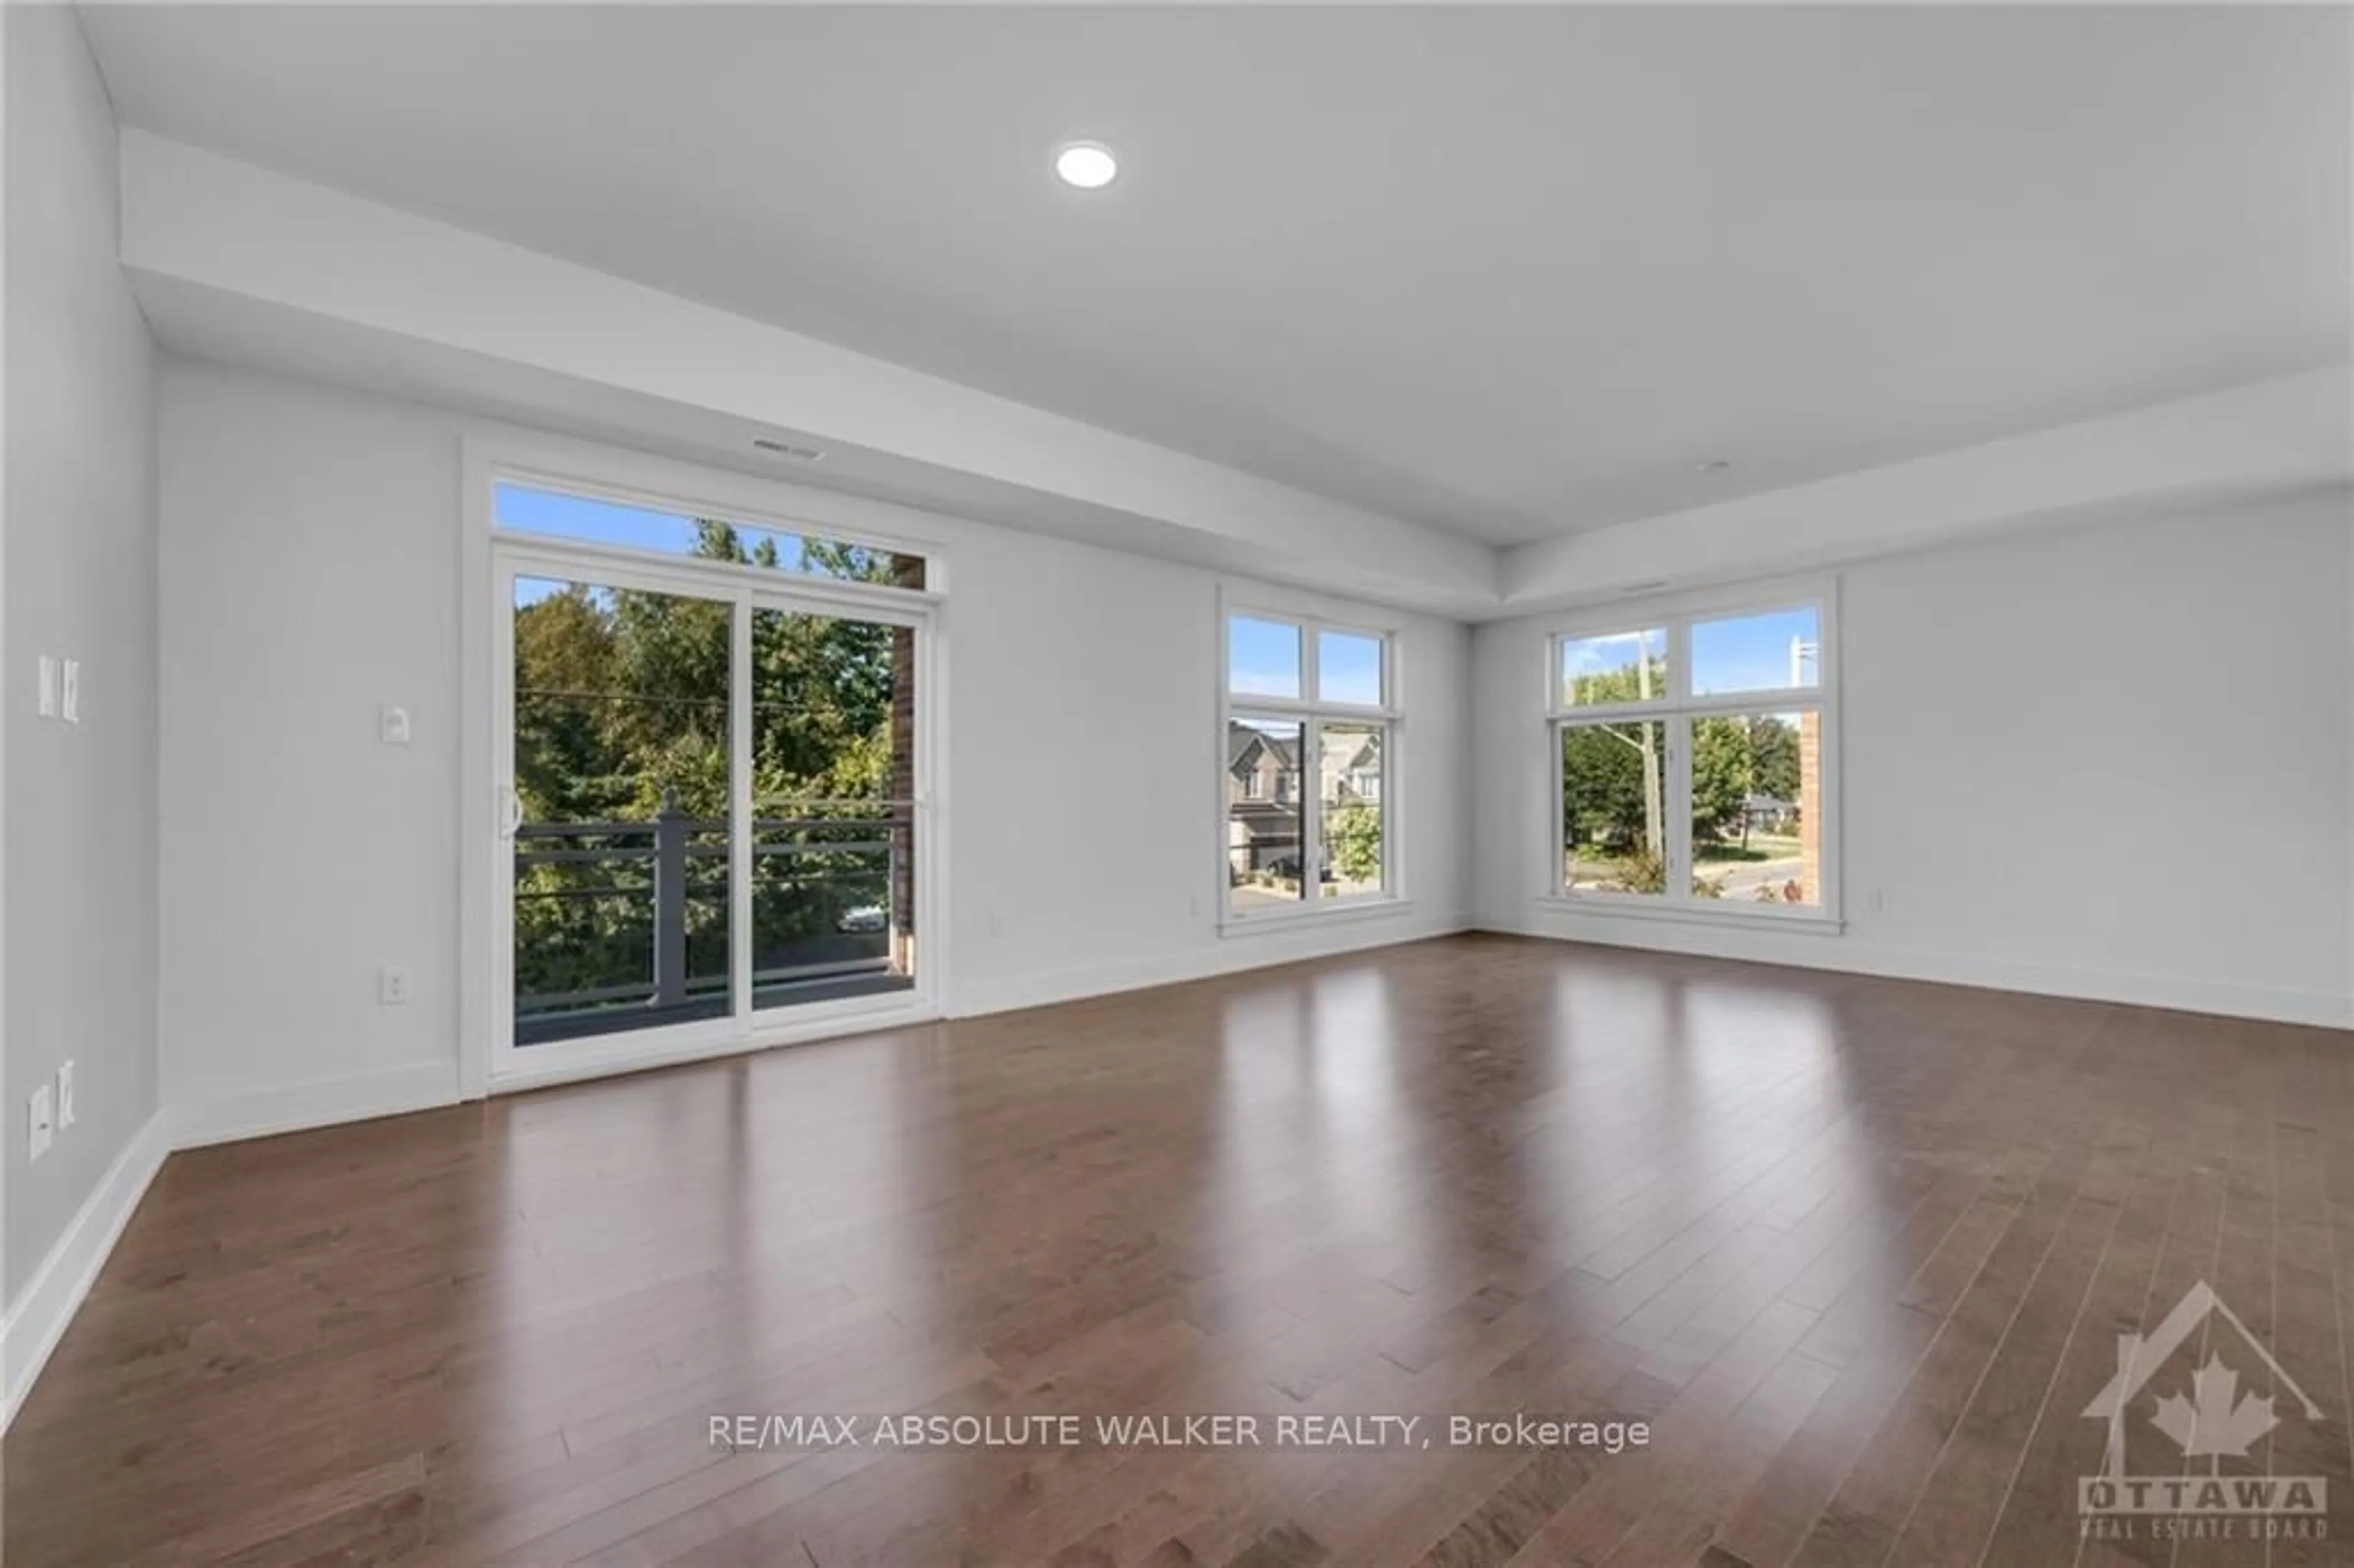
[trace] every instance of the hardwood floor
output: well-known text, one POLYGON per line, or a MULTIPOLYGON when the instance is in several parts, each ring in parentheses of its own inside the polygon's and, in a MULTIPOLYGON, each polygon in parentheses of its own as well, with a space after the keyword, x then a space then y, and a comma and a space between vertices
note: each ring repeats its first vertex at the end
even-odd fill
POLYGON ((2323 1414, 2315 1421, 2217 1314, 2166 1361, 2132 1409, 2132 1472, 2180 1474, 2185 1453, 2147 1418, 2210 1352, 2276 1403, 2280 1425, 2190 1474, 2324 1476, 2338 1523, 2349 1521, 2348 1319, 2354 1319, 2354 1037, 2332 1032, 1479 935, 175 1156, 5 1443, 7 1562, 838 1564, 1980 1564, 2349 1562, 2346 1539, 2225 1540, 2080 1540, 2077 1478, 2101 1471, 2106 1426, 2081 1414, 2117 1370, 2119 1333, 2152 1330, 2205 1278, 2323 1414), (1256 1414, 1267 1446, 715 1447, 713 1414, 1256 1414), (1649 1424, 1642 1447, 1451 1445, 1442 1417, 1521 1411, 1649 1424), (1276 1417, 1419 1414, 1431 1446, 1276 1447, 1276 1417))

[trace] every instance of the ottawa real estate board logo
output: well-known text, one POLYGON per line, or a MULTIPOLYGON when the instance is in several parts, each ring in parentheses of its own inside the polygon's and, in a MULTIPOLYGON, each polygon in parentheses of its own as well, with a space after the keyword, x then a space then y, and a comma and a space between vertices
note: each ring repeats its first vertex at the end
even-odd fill
POLYGON ((2099 1539, 2198 1539, 2250 1541, 2322 1538, 2328 1532, 2327 1482, 2321 1476, 2269 1473, 2276 1446, 2265 1443, 2285 1421, 2319 1422, 2323 1412, 2205 1281, 2194 1286, 2153 1332, 2119 1334, 2115 1374, 2082 1414, 2108 1424, 2103 1473, 2078 1478, 2083 1533, 2099 1539), (2204 1329, 2200 1348, 2168 1372, 2169 1361, 2204 1329), (2254 1372, 2263 1394, 2242 1383, 2242 1371, 2254 1372), (2144 1435, 2153 1428, 2164 1443, 2144 1435))

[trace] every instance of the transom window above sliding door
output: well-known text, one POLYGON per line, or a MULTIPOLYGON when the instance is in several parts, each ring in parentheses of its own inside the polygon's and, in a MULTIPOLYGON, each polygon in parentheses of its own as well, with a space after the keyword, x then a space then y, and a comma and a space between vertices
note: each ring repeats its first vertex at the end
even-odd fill
POLYGON ((717 511, 706 514, 564 487, 501 480, 493 484, 492 522, 502 534, 750 568, 800 577, 917 590, 927 588, 927 560, 921 554, 807 532, 779 522, 747 519, 717 511))
POLYGON ((1834 923, 1836 919, 1837 797, 1831 585, 1803 592, 1694 605, 1688 611, 1564 627, 1549 641, 1548 895, 1601 911, 1834 923))
POLYGON ((1223 616, 1220 765, 1222 799, 1219 851, 1226 927, 1299 918, 1397 898, 1394 766, 1397 730, 1393 634, 1284 614, 1234 608, 1223 616))

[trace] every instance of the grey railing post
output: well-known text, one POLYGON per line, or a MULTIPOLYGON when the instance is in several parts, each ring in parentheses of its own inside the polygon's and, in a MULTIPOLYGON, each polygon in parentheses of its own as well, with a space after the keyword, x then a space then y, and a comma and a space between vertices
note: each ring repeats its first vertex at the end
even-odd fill
POLYGON ((665 788, 655 819, 655 851, 653 865, 653 951, 654 1006, 683 1004, 686 997, 687 964, 686 938, 686 871, 690 817, 679 809, 675 791, 665 788))
MULTIPOLYGON (((902 834, 897 821, 892 821, 887 829, 887 873, 885 906, 887 939, 886 957, 894 969, 906 973, 912 957, 907 950, 913 913, 902 886, 907 864, 903 853, 902 834)), ((895 815, 901 808, 893 806, 895 815)))

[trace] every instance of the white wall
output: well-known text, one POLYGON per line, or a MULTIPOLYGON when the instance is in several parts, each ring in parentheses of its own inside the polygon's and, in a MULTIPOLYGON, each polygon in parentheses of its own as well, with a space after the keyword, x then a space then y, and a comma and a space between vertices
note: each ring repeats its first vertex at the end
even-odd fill
MULTIPOLYGON (((6 388, 5 768, 6 957, 5 1044, 6 1277, 11 1306, 157 1110, 155 856, 156 724, 154 383, 150 337, 115 261, 115 131, 102 86, 69 6, 6 5, 6 388), (28 1164, 24 1097, 69 1057, 78 1065, 80 1117, 37 1164, 28 1164), (44 652, 80 662, 83 718, 77 726, 37 716, 35 660, 44 652)), ((8 1381, 18 1383, 24 1359, 11 1344, 8 1381)))
POLYGON ((162 391, 162 1004, 164 1098, 176 1108, 324 1080, 432 1071, 451 1053, 457 1013, 451 968, 456 955, 457 450, 448 425, 398 403, 366 408, 318 389, 220 377, 167 360, 162 391), (416 969, 416 999, 404 1009, 376 1005, 377 967, 402 959, 416 969), (406 749, 379 744, 376 718, 382 702, 411 709, 415 738, 406 749))
MULTIPOLYGON (((163 1024, 166 1100, 207 1130, 268 1125, 322 1105, 399 1102, 454 1087, 458 1048, 460 438, 487 426, 438 409, 175 359, 163 375, 163 1024), (389 958, 413 966, 416 1000, 405 1010, 376 1005, 376 969, 389 958), (417 738, 405 751, 377 743, 376 710, 388 701, 412 709, 417 738)), ((1310 931, 1221 938, 1214 927, 1215 577, 1198 569, 943 517, 925 517, 952 574, 942 624, 949 652, 949 1007, 958 1012, 1038 1001, 1453 927, 1468 914, 1468 722, 1456 699, 1468 680, 1469 634, 1460 625, 1392 611, 1359 612, 1399 629, 1409 714, 1402 750, 1407 913, 1310 931)))
POLYGON ((1484 625, 1474 639, 1479 923, 1500 929, 2319 1022, 2349 1021, 2349 802, 2354 800, 2349 492, 2340 489, 2269 503, 2142 518, 1863 564, 1842 574, 1844 935, 1831 937, 1681 925, 1540 908, 1550 801, 1545 721, 1536 708, 1547 619, 1484 625))

